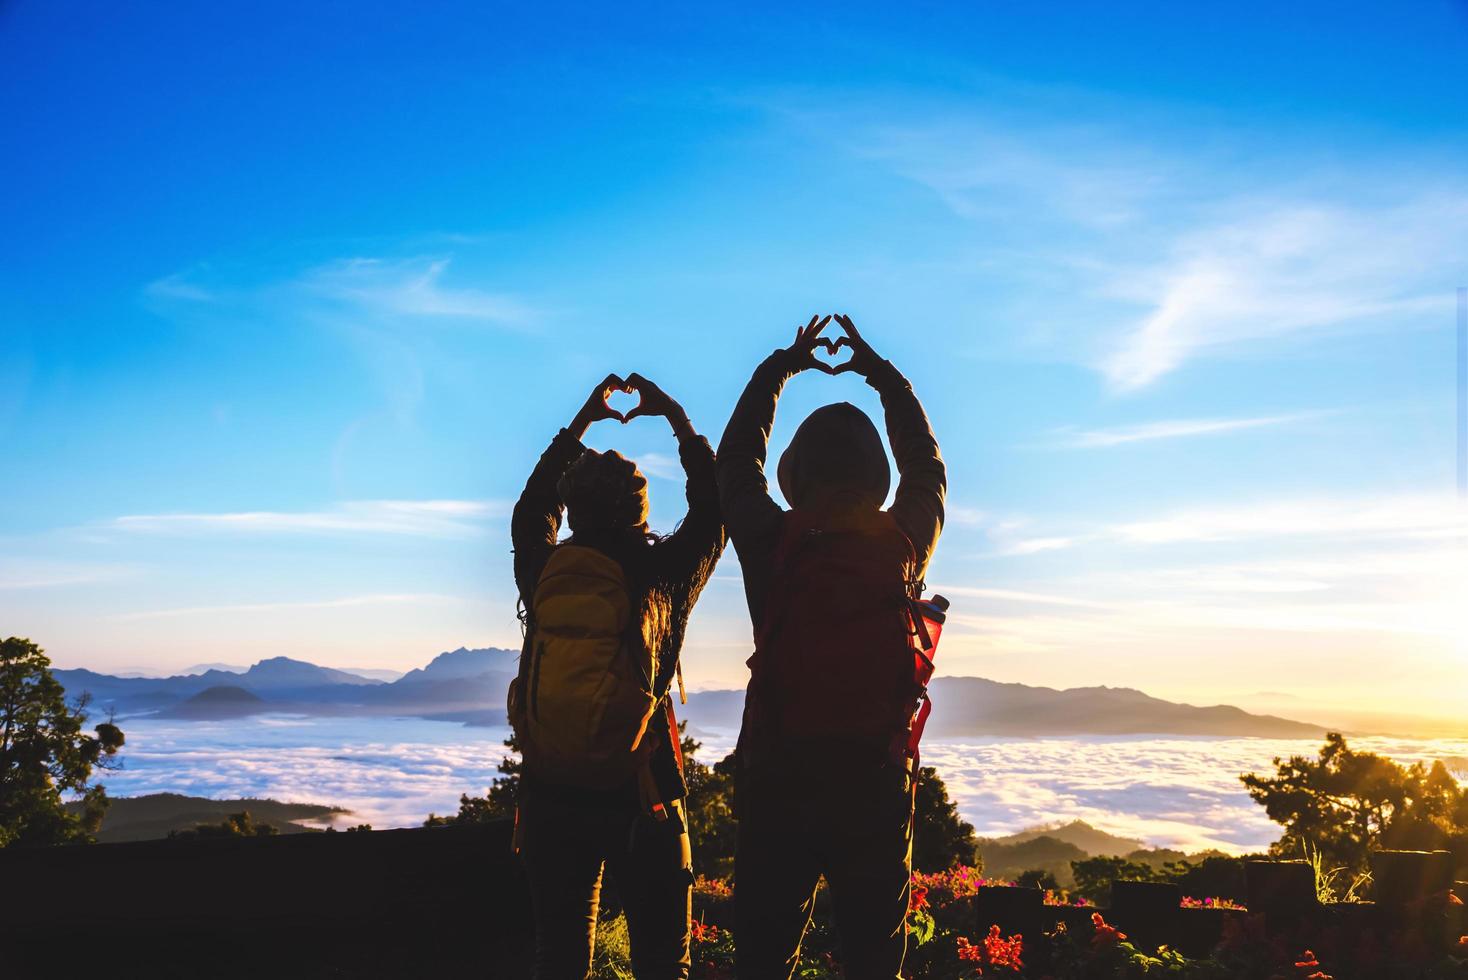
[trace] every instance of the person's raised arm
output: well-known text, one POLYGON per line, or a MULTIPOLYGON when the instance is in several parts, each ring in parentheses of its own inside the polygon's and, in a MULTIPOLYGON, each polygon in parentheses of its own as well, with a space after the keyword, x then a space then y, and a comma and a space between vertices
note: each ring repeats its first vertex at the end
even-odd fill
POLYGON ((678 440, 680 461, 686 474, 687 514, 676 530, 656 545, 658 577, 669 587, 695 599, 707 581, 723 551, 725 538, 716 482, 714 453, 707 440, 697 434, 681 405, 648 379, 634 373, 627 377, 627 387, 640 395, 640 403, 626 414, 624 422, 642 416, 660 416, 666 419, 678 440))
POLYGON ((595 387, 568 426, 559 432, 537 462, 512 512, 511 529, 515 580, 522 598, 528 603, 547 559, 557 540, 560 527, 563 505, 556 487, 559 479, 584 450, 581 438, 593 422, 603 419, 622 419, 621 414, 610 408, 606 400, 613 391, 627 390, 627 383, 616 375, 610 375, 595 387))
POLYGON ((730 537, 742 548, 748 541, 767 535, 780 518, 782 510, 769 494, 764 469, 777 401, 785 383, 797 373, 812 367, 832 374, 832 368, 816 359, 814 352, 817 347, 832 347, 820 334, 831 318, 813 316, 808 324, 797 329, 795 341, 790 347, 775 351, 756 368, 734 408, 719 445, 716 469, 720 502, 730 537))
POLYGON ((926 414, 907 380, 892 363, 878 356, 857 330, 849 316, 836 313, 835 318, 844 335, 836 340, 835 348, 846 347, 852 350, 851 359, 836 368, 835 373, 853 372, 861 375, 880 396, 883 405, 888 436, 899 473, 899 483, 890 511, 911 541, 918 559, 920 574, 927 566, 943 526, 946 489, 946 469, 926 414))

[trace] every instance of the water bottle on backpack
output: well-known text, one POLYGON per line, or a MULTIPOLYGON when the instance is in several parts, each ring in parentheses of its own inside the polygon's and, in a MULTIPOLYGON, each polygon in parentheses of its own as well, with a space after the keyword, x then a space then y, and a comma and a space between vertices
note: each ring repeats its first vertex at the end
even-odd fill
POLYGON ((928 718, 931 712, 931 701, 927 695, 927 686, 934 673, 937 648, 950 604, 946 597, 935 595, 928 599, 916 599, 911 602, 912 634, 912 651, 915 683, 919 692, 913 710, 905 744, 902 749, 904 755, 916 769, 919 756, 919 744, 928 718))

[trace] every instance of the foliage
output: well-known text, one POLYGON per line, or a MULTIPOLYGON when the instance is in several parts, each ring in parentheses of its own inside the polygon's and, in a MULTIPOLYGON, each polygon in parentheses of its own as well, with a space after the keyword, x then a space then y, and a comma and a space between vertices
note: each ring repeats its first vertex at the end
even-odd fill
POLYGON ((1371 874, 1367 870, 1351 873, 1346 867, 1329 867, 1321 850, 1306 842, 1302 842, 1302 852, 1313 871, 1317 901, 1322 903, 1361 902, 1364 889, 1371 881, 1371 874))
POLYGON ((1155 881, 1167 880, 1165 873, 1148 864, 1116 856, 1100 856, 1072 862, 1072 869, 1075 881, 1074 893, 1094 902, 1104 902, 1109 899, 1111 882, 1117 880, 1155 881))
POLYGON ((256 824, 248 811, 242 811, 229 816, 218 824, 202 824, 192 829, 169 831, 169 839, 182 839, 232 837, 261 837, 278 835, 279 829, 269 824, 256 824))
POLYGON ((591 976, 595 980, 635 980, 631 965, 629 936, 625 917, 619 913, 615 918, 598 920, 595 946, 593 952, 591 976))
POLYGON ((690 950, 693 975, 708 980, 732 980, 735 976, 735 949, 733 937, 729 930, 696 920, 691 926, 690 950))
POLYGON ((1173 883, 1179 885, 1186 894, 1202 895, 1239 902, 1245 898, 1244 859, 1212 854, 1199 861, 1169 861, 1159 865, 1135 859, 1135 854, 1129 857, 1101 856, 1072 862, 1075 894, 1091 902, 1105 902, 1109 899, 1110 883, 1115 880, 1129 880, 1173 883))
POLYGON ((1018 886, 1023 887, 1035 888, 1048 891, 1057 891, 1061 888, 1055 875, 1046 869, 1029 869, 1016 876, 1013 883, 1018 886))
POLYGON ((978 854, 978 842, 972 826, 959 818, 956 803, 950 800, 944 783, 934 767, 921 767, 918 774, 914 804, 913 848, 912 864, 919 871, 941 871, 961 865, 983 866, 978 854))
POLYGON ((1246 774, 1240 777, 1253 799, 1263 805, 1270 818, 1284 826, 1284 836, 1271 848, 1277 855, 1294 856, 1306 845, 1320 853, 1325 865, 1359 872, 1367 866, 1368 852, 1375 847, 1428 850, 1443 848, 1453 850, 1460 864, 1468 861, 1468 796, 1440 761, 1429 768, 1419 762, 1407 767, 1373 753, 1353 751, 1340 733, 1329 733, 1316 759, 1299 756, 1274 760, 1275 775, 1246 774))
POLYGON ((732 875, 737 835, 737 819, 734 812, 734 787, 737 768, 737 756, 731 753, 711 767, 696 758, 702 744, 686 735, 686 721, 678 723, 688 794, 685 802, 695 870, 703 875, 721 878, 732 875))
POLYGON ((111 760, 124 743, 123 731, 110 722, 95 726, 93 735, 82 734, 88 700, 85 694, 68 706, 63 687, 50 672, 50 661, 39 646, 24 638, 11 637, 0 642, 0 847, 11 845, 27 846, 92 841, 108 804, 103 786, 89 783, 93 770, 117 768, 111 760), (79 795, 81 805, 68 810, 62 796, 68 793, 79 795))
POLYGON ((1231 899, 1215 897, 1196 898, 1184 895, 1181 901, 1181 907, 1185 909, 1226 909, 1244 911, 1245 906, 1231 899))

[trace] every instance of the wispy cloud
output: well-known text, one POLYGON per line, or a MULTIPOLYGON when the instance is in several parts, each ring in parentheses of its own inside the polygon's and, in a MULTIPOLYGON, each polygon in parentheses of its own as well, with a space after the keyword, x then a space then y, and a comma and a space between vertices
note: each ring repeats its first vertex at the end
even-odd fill
POLYGON ((542 312, 521 297, 508 292, 451 282, 452 256, 418 255, 405 257, 356 256, 331 260, 299 271, 283 279, 254 284, 223 281, 218 273, 203 268, 179 271, 154 280, 144 287, 144 295, 155 300, 215 304, 239 315, 261 310, 304 313, 319 319, 327 314, 326 307, 367 319, 378 325, 439 323, 443 325, 462 324, 520 331, 533 328, 542 312))
POLYGON ((1158 260, 1119 270, 1102 287, 1114 296, 1151 307, 1145 315, 1126 330, 1099 365, 1112 387, 1123 392, 1145 387, 1196 357, 1319 330, 1398 330, 1423 323, 1426 316, 1447 312, 1451 298, 1440 282, 1446 256, 1460 254, 1468 240, 1468 194, 1459 193, 1413 194, 1386 206, 1309 200, 1220 202, 1229 219, 1182 232, 1158 260))
POLYGON ((959 586, 946 586, 943 590, 943 594, 1016 603, 1064 606, 1101 609, 1112 608, 1113 604, 1098 600, 1017 590, 959 586))
POLYGON ((115 616, 115 621, 122 622, 174 618, 202 615, 215 616, 238 614, 279 613, 291 611, 333 609, 390 605, 446 604, 466 601, 462 597, 438 594, 411 594, 371 594, 323 600, 217 605, 134 612, 115 616))
POLYGON ((186 273, 180 272, 162 277, 147 284, 144 288, 144 294, 151 299, 208 303, 213 302, 218 298, 214 292, 191 280, 186 273))
POLYGON ((678 481, 683 479, 684 473, 681 464, 678 459, 668 454, 656 452, 639 453, 634 461, 645 474, 661 479, 678 481))
POLYGON ((990 553, 994 557, 1017 557, 1070 548, 1077 543, 1077 539, 1069 536, 1052 536, 1048 537, 1040 537, 1022 538, 1001 546, 997 551, 990 553))
POLYGON ((1283 415, 1233 418, 1164 420, 1129 426, 1087 430, 1065 429, 1056 431, 1059 446, 1066 448, 1106 448, 1140 442, 1219 434, 1235 431, 1280 426, 1314 417, 1319 413, 1297 413, 1283 415))
POLYGON ((1117 393, 1136 392, 1199 358, 1248 355, 1289 342, 1356 331, 1390 332, 1423 327, 1450 308, 1455 257, 1468 250, 1468 186, 1455 170, 1408 171, 1399 161, 1361 161, 1350 173, 1308 149, 1256 145, 1258 134, 1210 132, 1204 141, 1184 123, 1141 130, 1123 121, 1114 104, 1097 106, 1094 125, 1057 125, 1055 108, 1018 93, 1007 105, 963 112, 909 105, 861 120, 842 108, 814 121, 830 125, 831 140, 931 190, 953 213, 983 229, 965 259, 983 267, 1002 266, 1007 280, 1043 286, 1042 306, 1023 309, 1022 343, 1086 363, 1117 393), (1246 153, 1252 165, 1238 167, 1238 155, 1246 153))
POLYGON ((0 590, 14 590, 61 587, 116 580, 131 574, 136 570, 131 566, 113 563, 61 562, 42 559, 22 560, 9 558, 0 560, 0 590))
POLYGON ((1437 537, 1464 533, 1463 509, 1448 497, 1425 495, 1375 498, 1322 498, 1266 501, 1254 504, 1180 510, 1159 518, 1113 524, 1104 529, 1103 536, 1139 544, 1168 544, 1190 542, 1214 542, 1263 538, 1327 536, 1359 540, 1368 537, 1437 537))
POLYGON ((503 502, 466 500, 436 500, 404 501, 383 500, 347 502, 325 510, 289 512, 257 511, 217 513, 176 513, 122 516, 111 521, 109 526, 127 532, 173 534, 214 533, 265 534, 319 533, 386 534, 437 537, 458 537, 482 532, 485 521, 507 515, 510 507, 503 502))
POLYGON ((945 508, 945 524, 951 526, 974 527, 982 526, 989 517, 982 509, 955 504, 949 501, 945 508))
POLYGON ((295 285, 306 292, 369 313, 380 318, 408 318, 473 324, 520 330, 528 329, 537 318, 537 310, 513 295, 466 286, 450 286, 444 281, 451 262, 445 257, 400 259, 364 258, 341 259, 305 272, 295 285))

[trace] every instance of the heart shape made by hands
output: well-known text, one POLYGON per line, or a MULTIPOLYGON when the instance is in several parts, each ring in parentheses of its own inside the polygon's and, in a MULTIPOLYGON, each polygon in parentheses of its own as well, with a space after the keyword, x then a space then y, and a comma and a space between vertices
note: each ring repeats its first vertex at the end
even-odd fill
POLYGON ((820 338, 811 354, 833 369, 841 366, 851 360, 850 353, 845 359, 837 360, 838 352, 843 348, 850 350, 850 346, 844 342, 844 338, 831 339, 827 338, 820 338), (824 350, 824 357, 821 356, 824 350))
POLYGON ((613 390, 607 393, 606 402, 609 409, 616 413, 617 417, 625 421, 627 414, 640 406, 641 402, 641 394, 636 392, 613 390))

